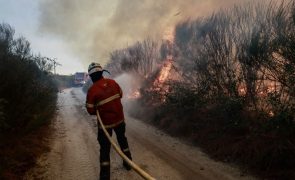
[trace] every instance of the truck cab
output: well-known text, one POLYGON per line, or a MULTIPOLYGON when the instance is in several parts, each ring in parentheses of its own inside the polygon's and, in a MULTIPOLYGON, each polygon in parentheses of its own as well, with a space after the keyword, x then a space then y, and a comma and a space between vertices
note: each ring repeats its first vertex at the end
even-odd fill
POLYGON ((76 72, 74 76, 74 85, 77 86, 83 86, 86 82, 88 78, 88 74, 85 72, 76 72))

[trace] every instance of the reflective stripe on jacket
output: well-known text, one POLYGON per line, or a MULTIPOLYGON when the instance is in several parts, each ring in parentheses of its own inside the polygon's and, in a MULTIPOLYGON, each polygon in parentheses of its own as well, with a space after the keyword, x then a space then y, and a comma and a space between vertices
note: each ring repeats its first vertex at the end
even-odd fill
POLYGON ((123 107, 122 106, 121 101, 122 95, 122 91, 120 87, 114 80, 105 78, 101 78, 101 79, 95 82, 89 89, 87 94, 86 105, 87 110, 89 114, 94 115, 96 114, 96 108, 98 109, 102 120, 105 126, 112 127, 117 125, 124 121, 123 107))

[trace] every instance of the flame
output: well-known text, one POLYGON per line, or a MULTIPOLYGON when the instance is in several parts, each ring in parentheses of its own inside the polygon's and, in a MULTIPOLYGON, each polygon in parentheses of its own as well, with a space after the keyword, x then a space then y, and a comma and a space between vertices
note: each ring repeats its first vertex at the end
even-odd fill
MULTIPOLYGON (((154 87, 156 85, 160 85, 160 86, 168 79, 170 72, 172 68, 172 61, 173 57, 171 53, 170 52, 167 56, 162 68, 160 71, 159 75, 157 79, 154 83, 154 87)), ((163 40, 167 40, 168 41, 170 45, 172 45, 174 41, 174 31, 173 27, 167 27, 165 31, 164 30, 163 40)), ((169 47, 172 48, 172 47, 173 46, 169 47)))
POLYGON ((173 60, 172 50, 174 41, 174 29, 171 27, 167 27, 166 31, 164 31, 163 40, 167 41, 169 46, 167 47, 171 50, 170 51, 166 56, 166 58, 162 66, 158 76, 154 82, 153 83, 153 87, 150 89, 153 91, 158 91, 161 96, 160 100, 161 102, 165 102, 166 100, 166 98, 165 94, 168 93, 169 89, 169 85, 165 84, 165 82, 169 79, 171 79, 171 77, 170 73, 173 66, 172 62, 173 60))
POLYGON ((239 95, 244 96, 246 95, 246 87, 241 87, 237 90, 239 91, 239 95))
POLYGON ((174 28, 172 27, 167 27, 165 31, 164 32, 163 36, 163 40, 167 40, 171 42, 174 42, 174 28))
MULTIPOLYGON (((256 85, 256 92, 259 97, 264 97, 271 93, 280 92, 281 87, 280 83, 276 82, 274 82, 266 80, 262 80, 259 82, 263 85, 256 85)), ((246 83, 241 83, 238 87, 238 92, 240 96, 245 96, 247 93, 247 88, 245 84, 246 83)))
MULTIPOLYGON (((166 60, 163 65, 161 70, 160 71, 158 76, 156 79, 153 83, 153 86, 149 89, 152 91, 156 91, 160 92, 163 96, 164 97, 160 100, 163 102, 165 102, 165 99, 164 94, 167 93, 169 88, 167 84, 166 86, 165 83, 169 78, 170 72, 172 68, 172 59, 166 59, 166 60)), ((133 93, 128 94, 127 98, 130 99, 137 99, 141 97, 141 94, 139 90, 137 89, 136 89, 131 92, 133 93)))
POLYGON ((172 61, 173 60, 169 59, 164 63, 163 67, 160 72, 158 79, 156 80, 159 80, 154 82, 157 82, 159 84, 163 84, 167 79, 170 73, 170 71, 172 67, 172 61))
POLYGON ((275 115, 273 111, 271 111, 267 114, 271 117, 275 117, 273 116, 275 115))
MULTIPOLYGON (((156 78, 152 84, 152 87, 148 88, 148 91, 157 91, 161 94, 162 98, 161 97, 161 102, 165 102, 165 93, 169 92, 168 91, 169 87, 167 84, 164 83, 170 78, 170 72, 173 66, 172 61, 173 58, 172 53, 168 53, 166 59, 165 57, 164 63, 160 66, 162 66, 157 78, 156 78)), ((174 29, 171 27, 167 27, 167 28, 164 32, 163 36, 163 40, 167 41, 168 42, 170 46, 168 47, 172 49, 172 45, 174 41, 174 29)), ((134 90, 134 91, 126 97, 129 99, 137 99, 141 97, 140 91, 138 90, 134 90)), ((148 76, 144 77, 147 78, 148 78, 148 76)))
POLYGON ((141 95, 139 91, 140 90, 135 90, 133 93, 129 94, 127 98, 130 99, 137 99, 141 97, 141 95))

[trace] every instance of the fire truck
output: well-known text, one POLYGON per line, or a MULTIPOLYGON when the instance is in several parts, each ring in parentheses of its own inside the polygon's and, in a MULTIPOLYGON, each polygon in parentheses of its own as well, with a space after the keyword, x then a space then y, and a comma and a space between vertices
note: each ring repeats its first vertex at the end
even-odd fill
POLYGON ((74 76, 74 85, 77 86, 83 86, 86 82, 88 78, 88 74, 85 72, 76 72, 74 76))

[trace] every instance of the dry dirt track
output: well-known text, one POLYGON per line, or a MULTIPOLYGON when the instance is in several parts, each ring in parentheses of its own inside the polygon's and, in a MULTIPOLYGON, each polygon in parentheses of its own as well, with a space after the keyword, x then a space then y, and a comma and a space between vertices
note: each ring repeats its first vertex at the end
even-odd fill
MULTIPOLYGON (((93 180, 98 179, 99 165, 99 146, 96 139, 96 122, 95 117, 89 116, 84 108, 85 100, 85 95, 79 88, 68 89, 59 94, 59 111, 56 121, 54 122, 55 130, 51 139, 51 151, 39 159, 39 166, 32 170, 27 174, 26 179, 62 179, 93 180)), ((190 145, 183 143, 177 139, 170 137, 150 126, 145 124, 140 121, 127 117, 127 135, 134 162, 151 174, 157 179, 167 179, 171 180, 186 179, 190 180, 215 179, 253 179, 252 177, 244 176, 240 176, 241 173, 235 168, 211 160, 204 154, 196 148, 190 145)), ((142 179, 133 171, 127 171, 123 169, 121 160, 116 153, 112 149, 111 158, 111 179, 123 180, 142 179)))

